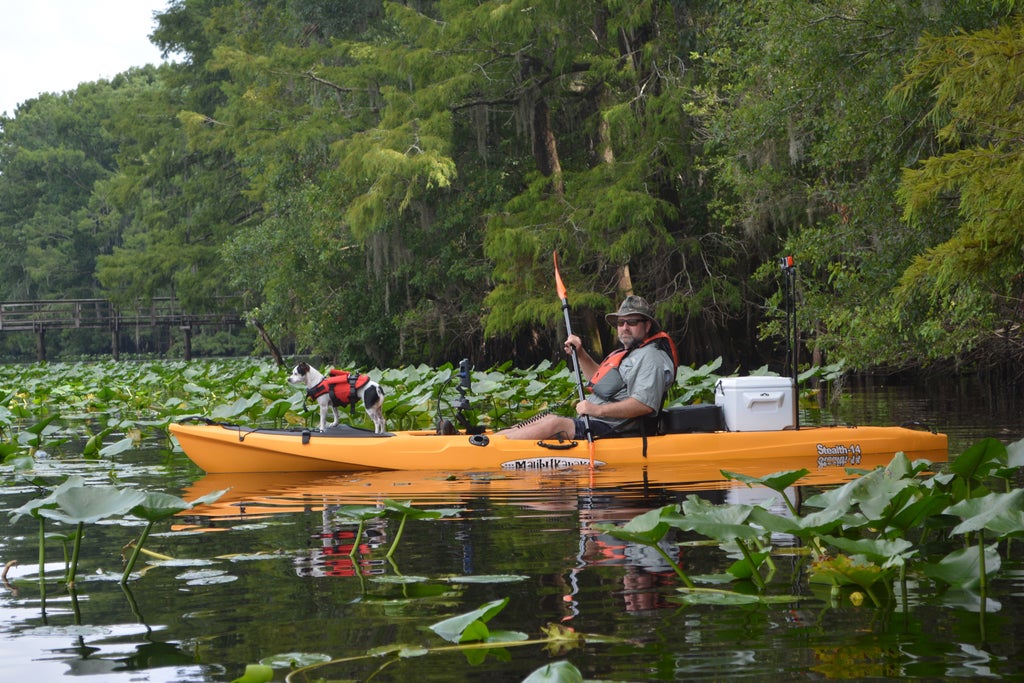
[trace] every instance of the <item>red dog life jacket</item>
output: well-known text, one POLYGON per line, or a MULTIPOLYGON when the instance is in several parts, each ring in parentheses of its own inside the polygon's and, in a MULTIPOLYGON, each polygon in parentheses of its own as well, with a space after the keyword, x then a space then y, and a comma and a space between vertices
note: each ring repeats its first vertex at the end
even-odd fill
POLYGON ((625 348, 618 349, 610 353, 601 363, 587 384, 587 390, 592 392, 594 387, 604 375, 613 369, 617 369, 626 356, 633 350, 653 343, 668 354, 673 359, 673 367, 677 368, 679 364, 677 351, 673 342, 667 333, 661 331, 647 338, 635 347, 629 349, 625 348))
POLYGON ((314 400, 325 394, 330 394, 332 403, 336 406, 353 406, 359 399, 356 391, 366 385, 370 380, 370 376, 342 370, 330 369, 328 375, 321 382, 307 390, 307 396, 314 400))

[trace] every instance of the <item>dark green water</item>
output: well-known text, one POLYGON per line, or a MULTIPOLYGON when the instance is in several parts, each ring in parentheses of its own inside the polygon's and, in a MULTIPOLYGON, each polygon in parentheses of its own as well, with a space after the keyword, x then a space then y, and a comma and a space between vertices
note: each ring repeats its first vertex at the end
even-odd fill
MULTIPOLYGON (((596 521, 626 521, 641 512, 682 498, 688 493, 631 485, 596 491, 576 477, 554 477, 543 488, 526 478, 520 491, 506 482, 480 485, 432 500, 418 494, 417 507, 459 507, 459 514, 437 520, 409 521, 390 561, 383 556, 398 532, 396 520, 371 520, 352 554, 356 526, 340 519, 332 506, 369 500, 353 482, 334 481, 343 494, 301 482, 262 499, 258 496, 208 514, 185 516, 158 526, 145 547, 174 559, 152 564, 124 590, 119 585, 122 546, 141 531, 141 524, 107 523, 87 526, 75 600, 60 585, 64 562, 59 541, 47 543, 47 596, 42 601, 37 576, 36 522, 27 518, 9 525, 6 514, 36 494, 30 487, 6 486, 0 489, 0 564, 17 560, 0 592, 0 679, 44 682, 80 675, 96 681, 232 681, 248 664, 283 653, 319 653, 334 658, 352 657, 386 645, 445 646, 428 625, 504 597, 509 605, 490 622, 491 628, 521 631, 534 639, 552 622, 613 640, 553 653, 538 646, 513 647, 474 665, 461 653, 434 653, 394 661, 379 657, 323 667, 315 675, 330 680, 424 681, 520 681, 545 663, 569 659, 589 681, 850 680, 1024 680, 1024 566, 1018 542, 1004 564, 983 615, 975 595, 937 594, 912 582, 908 594, 886 609, 831 603, 802 580, 806 559, 780 549, 773 584, 804 599, 774 606, 683 606, 671 601, 679 581, 657 554, 599 533, 589 525, 596 521)), ((949 432, 954 454, 984 435, 1012 441, 1022 438, 1022 410, 1011 398, 874 385, 823 412, 805 410, 802 423, 837 421, 882 425, 917 419, 949 432)), ((78 473, 105 484, 114 471, 120 483, 189 496, 200 475, 183 456, 145 449, 117 456, 117 462, 85 462, 55 455, 40 464, 59 476, 78 473)), ((670 546, 690 574, 721 572, 725 563, 717 547, 670 546)), ((700 495, 723 503, 737 494, 708 490, 700 495)), ((405 501, 401 484, 390 497, 405 501)), ((277 668, 275 680, 284 680, 286 669, 277 668)))

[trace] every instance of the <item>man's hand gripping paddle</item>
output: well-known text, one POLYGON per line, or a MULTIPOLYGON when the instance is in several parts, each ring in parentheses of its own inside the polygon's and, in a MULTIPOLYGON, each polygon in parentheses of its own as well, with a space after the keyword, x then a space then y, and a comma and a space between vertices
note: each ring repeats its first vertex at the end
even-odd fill
MULTIPOLYGON (((567 296, 567 292, 559 272, 557 250, 553 255, 556 286, 563 313, 567 336, 572 335, 567 296)), ((571 355, 574 366, 577 381, 578 397, 581 402, 585 399, 581 369, 575 345, 571 349, 571 355)), ((588 442, 590 462, 590 469, 594 468, 595 447, 589 416, 584 414, 583 418, 588 442)))

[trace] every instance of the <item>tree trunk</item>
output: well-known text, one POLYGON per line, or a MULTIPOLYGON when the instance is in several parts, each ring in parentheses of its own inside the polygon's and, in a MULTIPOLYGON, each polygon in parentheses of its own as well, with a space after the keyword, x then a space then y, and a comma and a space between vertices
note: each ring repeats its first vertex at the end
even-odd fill
POLYGON ((550 125, 550 112, 545 100, 540 98, 534 105, 533 116, 533 151, 536 164, 541 173, 551 179, 553 192, 558 195, 564 195, 564 185, 556 141, 550 125))

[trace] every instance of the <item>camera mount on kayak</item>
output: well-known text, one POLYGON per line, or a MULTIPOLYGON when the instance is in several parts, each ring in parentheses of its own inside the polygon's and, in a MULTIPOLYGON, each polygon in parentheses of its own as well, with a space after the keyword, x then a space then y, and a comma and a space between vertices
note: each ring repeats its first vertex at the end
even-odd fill
MULTIPOLYGON (((472 391, 471 374, 472 366, 468 358, 460 361, 458 374, 459 382, 457 388, 460 397, 453 405, 455 412, 455 419, 463 428, 467 434, 474 435, 482 434, 485 430, 484 426, 471 424, 465 413, 472 407, 467 397, 467 393, 472 391)), ((439 391, 438 400, 438 417, 436 434, 457 434, 458 430, 451 420, 441 417, 441 400, 439 391)), ((451 382, 450 378, 442 388, 442 390, 451 382)))

